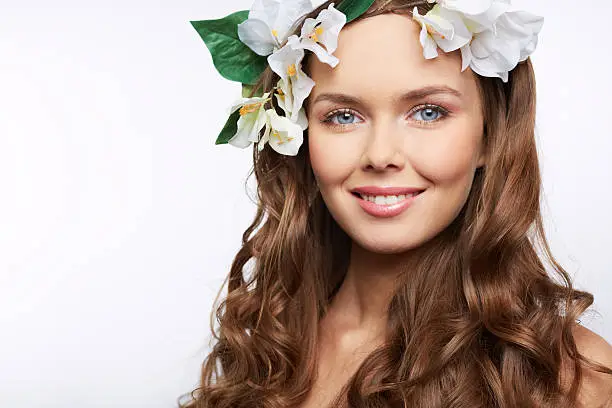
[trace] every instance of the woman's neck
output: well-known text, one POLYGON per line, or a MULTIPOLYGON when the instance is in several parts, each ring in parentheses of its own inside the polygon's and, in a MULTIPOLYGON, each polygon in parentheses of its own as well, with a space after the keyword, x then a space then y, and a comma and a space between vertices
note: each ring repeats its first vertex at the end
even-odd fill
POLYGON ((382 334, 386 326, 388 306, 397 284, 396 279, 408 269, 413 255, 412 251, 399 254, 382 254, 369 251, 353 243, 351 251, 349 266, 345 277, 329 307, 328 316, 332 318, 335 324, 349 331, 376 331, 382 334))

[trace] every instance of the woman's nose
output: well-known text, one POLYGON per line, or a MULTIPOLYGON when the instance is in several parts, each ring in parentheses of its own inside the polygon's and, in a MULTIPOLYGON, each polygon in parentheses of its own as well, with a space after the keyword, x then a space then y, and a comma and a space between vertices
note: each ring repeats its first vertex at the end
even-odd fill
POLYGON ((381 171, 391 167, 399 170, 403 169, 405 162, 405 157, 403 153, 403 138, 398 129, 390 124, 377 124, 376 126, 372 126, 368 135, 362 155, 361 160, 363 170, 376 170, 381 171))

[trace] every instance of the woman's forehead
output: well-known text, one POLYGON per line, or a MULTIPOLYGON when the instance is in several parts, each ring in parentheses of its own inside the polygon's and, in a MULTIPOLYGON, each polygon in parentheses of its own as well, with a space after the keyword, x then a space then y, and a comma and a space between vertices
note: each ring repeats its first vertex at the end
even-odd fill
POLYGON ((446 54, 441 49, 437 58, 427 60, 423 55, 423 48, 419 41, 420 25, 412 20, 411 16, 387 13, 357 21, 345 27, 339 34, 338 48, 334 54, 341 61, 334 69, 311 57, 308 62, 309 75, 313 78, 316 84, 310 99, 318 92, 343 91, 351 94, 372 93, 383 94, 389 92, 395 93, 398 89, 406 90, 417 89, 429 86, 445 85, 458 91, 468 97, 475 91, 474 74, 468 70, 461 72, 461 57, 459 51, 446 54))

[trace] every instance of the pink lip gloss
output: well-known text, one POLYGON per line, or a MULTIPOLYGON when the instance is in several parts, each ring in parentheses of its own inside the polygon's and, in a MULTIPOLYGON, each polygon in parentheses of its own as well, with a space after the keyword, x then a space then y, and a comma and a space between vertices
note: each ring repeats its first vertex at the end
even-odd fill
POLYGON ((373 216, 383 218, 387 218, 396 216, 400 214, 407 209, 422 192, 414 196, 410 196, 405 198, 405 199, 394 204, 378 204, 364 199, 359 196, 355 196, 359 203, 362 209, 367 213, 373 216))

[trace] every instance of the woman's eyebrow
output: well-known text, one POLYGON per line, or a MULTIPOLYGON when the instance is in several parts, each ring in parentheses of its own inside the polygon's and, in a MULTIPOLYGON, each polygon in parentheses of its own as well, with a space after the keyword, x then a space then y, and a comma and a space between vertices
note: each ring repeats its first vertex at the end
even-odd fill
MULTIPOLYGON (((398 96, 396 99, 399 102, 424 98, 425 97, 436 94, 449 94, 461 98, 462 94, 460 91, 445 85, 436 86, 428 86, 409 91, 398 96)), ((341 93, 320 93, 314 100, 312 104, 323 101, 327 101, 335 103, 346 104, 365 105, 364 101, 361 98, 341 93)))

